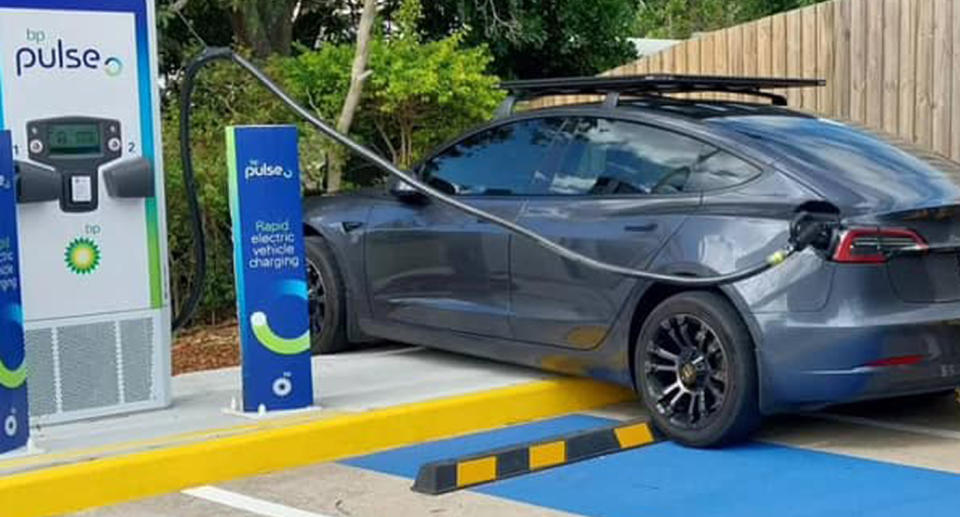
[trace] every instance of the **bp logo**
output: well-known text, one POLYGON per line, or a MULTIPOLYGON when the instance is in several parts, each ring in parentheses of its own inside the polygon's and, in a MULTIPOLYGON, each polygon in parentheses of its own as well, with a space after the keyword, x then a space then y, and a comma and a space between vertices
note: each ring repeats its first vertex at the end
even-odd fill
POLYGON ((117 77, 122 73, 124 66, 121 60, 115 57, 111 57, 104 61, 104 69, 106 74, 111 77, 117 77))
POLYGON ((101 256, 100 248, 94 241, 87 238, 81 237, 72 241, 67 247, 65 254, 65 261, 68 269, 74 273, 80 275, 85 275, 93 273, 100 266, 101 256))

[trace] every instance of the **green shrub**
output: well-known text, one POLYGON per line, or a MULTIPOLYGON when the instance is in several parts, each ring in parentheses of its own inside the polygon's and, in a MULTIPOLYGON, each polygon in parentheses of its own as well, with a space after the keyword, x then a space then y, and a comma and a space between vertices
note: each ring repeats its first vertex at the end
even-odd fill
MULTIPOLYGON (((486 48, 461 49, 459 34, 443 40, 423 44, 418 39, 375 40, 369 61, 372 74, 366 83, 363 100, 350 135, 404 167, 434 146, 488 117, 504 95, 496 88, 497 78, 484 73, 491 59, 486 48)), ((229 125, 294 123, 300 127, 300 150, 305 192, 322 191, 325 156, 333 147, 331 142, 304 123, 238 67, 220 63, 202 73, 195 92, 192 119, 194 163, 207 240, 208 277, 204 297, 194 323, 211 323, 234 314, 232 247, 226 179, 225 128, 229 125)), ((334 122, 347 91, 353 51, 353 45, 327 45, 317 51, 303 50, 297 57, 275 57, 262 64, 268 74, 301 103, 312 108, 323 120, 334 122)), ((179 153, 179 84, 167 86, 163 120, 164 151, 172 293, 176 311, 192 286, 194 240, 190 228, 179 153)), ((346 164, 344 187, 348 189, 380 183, 383 174, 353 157, 346 164)))

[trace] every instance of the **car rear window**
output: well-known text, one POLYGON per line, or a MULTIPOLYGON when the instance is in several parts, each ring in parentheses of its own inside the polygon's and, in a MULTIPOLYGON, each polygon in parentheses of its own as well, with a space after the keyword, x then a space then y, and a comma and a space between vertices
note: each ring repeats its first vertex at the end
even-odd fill
POLYGON ((825 119, 790 116, 742 116, 710 119, 709 123, 717 124, 763 141, 767 145, 820 171, 842 173, 862 184, 876 186, 878 179, 898 178, 898 183, 918 188, 955 189, 960 179, 960 165, 924 151, 917 147, 892 138, 878 135, 857 126, 825 119))

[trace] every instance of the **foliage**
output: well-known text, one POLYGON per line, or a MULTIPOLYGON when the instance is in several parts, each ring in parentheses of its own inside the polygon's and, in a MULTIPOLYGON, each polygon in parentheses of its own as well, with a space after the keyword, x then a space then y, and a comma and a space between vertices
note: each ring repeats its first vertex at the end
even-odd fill
POLYGON ((290 55, 295 17, 300 8, 301 0, 220 0, 231 8, 231 22, 238 42, 252 50, 254 57, 265 58, 274 55, 290 55))
MULTIPOLYGON (((401 167, 406 167, 430 148, 488 117, 504 95, 497 88, 498 78, 485 72, 492 58, 485 47, 462 48, 463 33, 456 33, 438 41, 422 42, 417 27, 420 16, 419 1, 406 0, 397 15, 397 31, 391 39, 381 36, 372 43, 369 68, 373 72, 366 82, 364 98, 354 126, 356 136, 379 149, 401 167)), ((328 46, 314 52, 305 52, 293 61, 289 72, 294 91, 320 106, 341 100, 349 82, 349 66, 353 51, 352 46, 328 46)))
MULTIPOLYGON (((233 44, 254 50, 254 54, 263 59, 275 54, 288 55, 296 47, 315 49, 328 43, 339 44, 353 42, 362 7, 362 0, 157 0, 157 20, 160 33, 161 72, 168 75, 178 69, 188 55, 188 50, 199 43, 175 13, 174 8, 179 7, 201 37, 211 46, 229 46, 233 44)), ((381 0, 382 13, 386 24, 401 0, 381 0)))
MULTIPOLYGON (((408 17, 399 24, 408 27, 390 39, 380 35, 371 47, 370 76, 351 135, 386 154, 401 166, 408 166, 415 158, 445 140, 490 116, 503 94, 495 87, 499 79, 484 72, 492 57, 484 48, 462 48, 460 34, 433 42, 422 43, 416 31, 417 9, 411 8, 408 17)), ((194 159, 208 245, 208 283, 201 309, 202 321, 210 322, 233 311, 232 248, 227 190, 224 128, 229 125, 264 123, 300 123, 287 109, 241 71, 230 65, 217 65, 203 73, 196 89, 192 120, 194 159)), ((333 121, 340 109, 349 84, 354 45, 325 45, 317 51, 301 48, 298 57, 273 57, 259 64, 295 98, 312 109, 324 120, 333 121)), ((179 160, 179 83, 168 85, 164 115, 164 149, 172 273, 171 281, 175 300, 182 300, 190 287, 193 244, 179 160)), ((301 124, 301 163, 307 191, 322 190, 325 157, 332 144, 312 129, 301 124)), ((355 158, 347 164, 345 188, 374 184, 383 176, 355 158)), ((417 1, 407 0, 414 8, 417 1)))
POLYGON ((695 33, 715 30, 780 12, 815 4, 824 0, 642 0, 636 15, 635 31, 638 36, 653 38, 686 39, 695 33))
MULTIPOLYGON (((233 312, 232 242, 227 193, 225 137, 225 128, 229 125, 265 123, 297 123, 289 111, 238 68, 222 64, 207 69, 201 76, 196 89, 191 128, 198 193, 203 211, 207 246, 208 280, 200 313, 202 322, 212 322, 233 312)), ((180 107, 177 101, 179 85, 169 85, 167 105, 163 113, 164 166, 165 170, 171 276, 171 286, 175 303, 182 301, 191 286, 194 244, 186 202, 179 152, 179 133, 180 107)), ((301 164, 308 186, 316 188, 322 176, 322 153, 318 144, 321 138, 312 131, 301 131, 301 164)), ((270 75, 283 83, 287 82, 283 57, 262 63, 270 75)))
MULTIPOLYGON (((177 0, 157 0, 157 24, 160 35, 159 39, 160 71, 163 76, 171 75, 181 68, 187 55, 199 44, 191 34, 189 30, 172 9, 177 0)), ((210 46, 229 46, 233 40, 233 31, 229 19, 229 10, 223 6, 221 0, 189 0, 183 8, 184 16, 189 19, 210 46)))
POLYGON ((633 35, 633 22, 639 0, 435 0, 425 4, 423 34, 429 39, 439 39, 464 30, 463 43, 468 46, 487 45, 494 56, 493 71, 504 78, 528 78, 553 76, 592 75, 624 63, 636 55, 628 39, 633 35))

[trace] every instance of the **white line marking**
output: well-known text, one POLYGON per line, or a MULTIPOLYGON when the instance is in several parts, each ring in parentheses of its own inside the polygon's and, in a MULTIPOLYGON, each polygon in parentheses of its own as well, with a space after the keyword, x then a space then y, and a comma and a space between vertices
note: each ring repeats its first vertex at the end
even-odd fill
POLYGON ((211 486, 203 486, 195 488, 183 490, 183 494, 244 511, 267 517, 330 517, 325 515, 314 513, 259 499, 211 486))
POLYGON ((914 425, 894 423, 859 417, 825 413, 810 414, 811 417, 826 420, 861 425, 884 429, 925 435, 949 439, 960 440, 960 432, 914 425))

